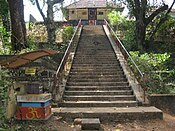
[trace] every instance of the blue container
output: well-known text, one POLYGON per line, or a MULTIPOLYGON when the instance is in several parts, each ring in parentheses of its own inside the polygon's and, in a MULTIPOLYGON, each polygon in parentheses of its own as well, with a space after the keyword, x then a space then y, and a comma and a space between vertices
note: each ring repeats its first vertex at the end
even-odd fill
POLYGON ((18 106, 23 107, 48 107, 46 106, 51 105, 51 101, 48 101, 44 102, 18 102, 18 106))

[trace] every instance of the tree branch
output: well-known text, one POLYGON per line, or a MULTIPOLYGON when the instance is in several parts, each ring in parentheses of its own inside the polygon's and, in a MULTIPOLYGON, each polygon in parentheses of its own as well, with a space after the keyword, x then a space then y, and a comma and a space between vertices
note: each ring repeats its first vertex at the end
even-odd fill
POLYGON ((174 0, 170 7, 163 18, 161 18, 159 22, 156 26, 149 39, 151 42, 153 39, 153 37, 161 25, 167 20, 168 16, 168 15, 172 9, 173 5, 174 7, 175 1, 175 0, 174 0))
POLYGON ((65 0, 53 0, 53 5, 56 4, 61 3, 65 0))
POLYGON ((47 19, 42 10, 39 4, 38 0, 35 0, 37 7, 40 13, 43 18, 44 22, 48 21, 47 20, 47 19))
POLYGON ((141 5, 143 13, 144 18, 145 16, 145 15, 147 4, 147 0, 141 0, 141 5))
POLYGON ((131 8, 130 12, 132 10, 133 15, 136 16, 137 14, 134 3, 132 0, 127 0, 128 5, 129 3, 129 8, 131 8))
POLYGON ((168 5, 164 5, 162 6, 156 10, 147 18, 146 19, 145 25, 147 25, 160 13, 168 9, 168 5))

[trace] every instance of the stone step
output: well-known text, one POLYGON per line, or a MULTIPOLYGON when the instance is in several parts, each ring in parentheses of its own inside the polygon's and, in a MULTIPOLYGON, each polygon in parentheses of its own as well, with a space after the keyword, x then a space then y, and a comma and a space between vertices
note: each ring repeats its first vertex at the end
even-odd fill
POLYGON ((116 72, 120 71, 123 72, 122 68, 115 68, 117 69, 113 68, 107 69, 102 69, 98 68, 94 69, 88 68, 90 69, 81 69, 83 68, 76 69, 72 68, 71 71, 72 72, 116 72))
POLYGON ((87 64, 84 63, 80 64, 73 63, 72 66, 75 67, 80 67, 78 66, 83 67, 112 67, 121 66, 120 63, 104 64, 103 65, 101 64, 97 64, 93 63, 87 64))
POLYGON ((136 99, 134 95, 106 95, 100 96, 102 95, 95 95, 97 96, 92 95, 78 96, 80 95, 76 96, 64 95, 64 98, 63 99, 67 101, 135 101, 136 99))
MULTIPOLYGON (((90 49, 88 48, 92 49, 96 48, 96 45, 92 43, 88 43, 88 44, 79 45, 78 48, 79 49, 87 49, 85 48, 90 49)), ((109 45, 105 45, 107 46, 102 45, 103 43, 99 44, 98 45, 98 49, 102 49, 106 50, 109 49, 107 50, 112 50, 112 47, 109 45), (100 47, 100 45, 101 45, 101 46, 100 47)))
POLYGON ((85 59, 83 58, 92 59, 96 59, 103 60, 101 59, 108 60, 110 60, 106 58, 110 58, 118 62, 119 61, 115 55, 116 54, 110 55, 105 55, 99 54, 95 53, 97 54, 92 53, 90 54, 91 53, 86 54, 88 53, 84 54, 86 53, 81 53, 81 56, 79 53, 78 55, 76 54, 74 58, 76 59, 74 60, 81 59, 85 59))
POLYGON ((115 56, 116 55, 112 56, 103 56, 95 55, 97 56, 87 55, 83 54, 83 56, 76 56, 75 55, 74 60, 84 59, 83 60, 85 59, 90 60, 107 60, 108 62, 109 58, 116 61, 116 62, 120 62, 119 61, 115 56))
POLYGON ((105 49, 107 50, 103 49, 99 49, 87 48, 88 49, 82 48, 84 49, 77 49, 77 55, 80 55, 80 52, 82 56, 82 54, 85 55, 97 55, 98 54, 100 56, 105 56, 105 55, 114 57, 116 55, 111 51, 110 50, 112 49, 105 49), (108 53, 109 54, 106 53, 107 51, 108 53))
POLYGON ((107 107, 102 107, 104 108, 96 107, 91 107, 81 108, 71 107, 67 108, 61 107, 59 108, 52 108, 52 111, 54 115, 58 115, 64 118, 65 118, 69 119, 73 121, 76 118, 99 118, 101 122, 120 121, 124 121, 124 122, 128 121, 139 120, 144 120, 159 119, 163 120, 163 115, 162 111, 154 107, 131 107, 125 108, 107 107))
POLYGON ((70 82, 69 80, 66 85, 69 86, 128 86, 129 83, 127 82, 77 82, 79 83, 75 82, 70 82))
POLYGON ((112 75, 106 75, 104 74, 100 75, 102 74, 90 75, 85 75, 87 74, 84 75, 80 74, 82 75, 78 74, 80 75, 73 74, 69 74, 69 78, 78 79, 76 78, 81 79, 79 78, 84 79, 101 79, 99 78, 104 79, 102 78, 106 79, 105 78, 113 79, 117 78, 115 79, 122 78, 126 78, 124 74, 119 74, 121 75, 118 74, 114 75, 116 74, 112 75))
POLYGON ((92 56, 98 54, 101 56, 115 56, 115 52, 114 54, 113 50, 107 50, 109 49, 103 50, 96 50, 87 51, 86 49, 82 51, 83 50, 79 50, 77 47, 77 50, 76 55, 81 55, 82 57, 83 54, 92 55, 92 56), (90 54, 95 52, 93 51, 96 51, 96 54, 90 54), (98 52, 97 53, 97 51, 98 51, 98 52))
POLYGON ((119 74, 123 75, 124 74, 123 70, 119 69, 121 70, 106 71, 108 70, 93 70, 95 71, 89 70, 90 71, 86 70, 88 71, 84 70, 84 71, 82 70, 78 71, 80 70, 73 71, 75 70, 70 70, 70 74, 83 75, 106 75, 104 74, 108 75, 113 74, 117 74, 121 75, 119 74))
POLYGON ((94 72, 96 71, 92 72, 73 72, 71 70, 69 74, 72 75, 93 75, 91 76, 100 75, 100 76, 107 75, 119 75, 123 76, 124 74, 124 72, 122 71, 109 72, 105 71, 107 72, 94 72))
POLYGON ((116 62, 112 61, 73 61, 74 64, 93 64, 91 63, 95 64, 99 64, 97 65, 104 64, 110 64, 108 65, 113 64, 118 64, 116 62))
POLYGON ((121 78, 125 79, 126 78, 124 74, 118 75, 79 75, 73 74, 75 75, 71 74, 69 75, 69 79, 106 79, 104 78, 109 79, 117 79, 121 78))
POLYGON ((85 107, 83 108, 90 107, 133 107, 137 106, 137 102, 135 101, 64 101, 61 103, 62 102, 58 103, 58 107, 85 107))
POLYGON ((80 96, 87 95, 132 95, 133 94, 132 90, 116 90, 108 91, 100 90, 96 90, 94 91, 65 91, 64 94, 67 95, 73 95, 71 96, 76 95, 74 96, 78 95, 80 96))
POLYGON ((79 57, 82 58, 87 58, 91 59, 100 58, 98 59, 102 58, 100 59, 112 58, 118 61, 118 59, 117 59, 115 54, 108 54, 108 55, 105 53, 101 54, 92 52, 90 53, 91 52, 85 53, 81 52, 83 53, 77 53, 79 52, 76 53, 74 58, 79 59, 79 57))
POLYGON ((90 67, 86 66, 85 67, 80 65, 78 66, 72 66, 71 70, 72 69, 76 69, 79 70, 77 69, 86 70, 104 70, 102 69, 106 70, 110 69, 114 69, 119 70, 117 69, 122 69, 121 66, 112 66, 114 67, 110 66, 88 66, 90 67))
POLYGON ((114 55, 116 54, 110 51, 109 53, 108 50, 101 50, 101 53, 99 50, 98 52, 94 50, 91 49, 91 51, 83 50, 79 51, 77 50, 75 57, 80 56, 86 56, 99 57, 99 56, 102 57, 103 56, 108 57, 106 56, 111 57, 117 57, 114 55))
POLYGON ((92 91, 96 90, 100 91, 104 91, 119 90, 131 90, 131 87, 129 86, 74 86, 70 85, 72 86, 66 86, 66 90, 71 91, 92 91))
POLYGON ((93 130, 99 131, 100 129, 100 120, 97 118, 93 119, 95 118, 88 118, 90 119, 85 118, 87 119, 83 118, 81 121, 81 127, 82 131, 93 131, 91 130, 95 131, 93 130))
POLYGON ((75 82, 125 82, 128 80, 125 78, 87 78, 89 79, 85 78, 78 77, 80 78, 74 78, 70 77, 68 80, 68 81, 75 82))

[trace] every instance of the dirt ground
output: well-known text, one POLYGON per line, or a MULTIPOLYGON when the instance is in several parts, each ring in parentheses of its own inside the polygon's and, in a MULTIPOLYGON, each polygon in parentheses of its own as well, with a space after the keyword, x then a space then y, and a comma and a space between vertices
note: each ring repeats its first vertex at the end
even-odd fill
MULTIPOLYGON (((124 122, 117 122, 105 123, 101 123, 101 131, 175 131, 175 115, 174 117, 168 114, 164 113, 164 119, 162 120, 158 120, 142 121, 124 122)), ((81 127, 77 126, 75 127, 73 124, 73 122, 70 122, 64 121, 64 119, 58 116, 52 116, 49 120, 40 122, 36 121, 25 121, 21 122, 21 121, 16 122, 10 127, 14 127, 15 125, 15 129, 13 128, 11 128, 11 131, 15 130, 19 131, 77 131, 81 130, 79 128, 81 127)))

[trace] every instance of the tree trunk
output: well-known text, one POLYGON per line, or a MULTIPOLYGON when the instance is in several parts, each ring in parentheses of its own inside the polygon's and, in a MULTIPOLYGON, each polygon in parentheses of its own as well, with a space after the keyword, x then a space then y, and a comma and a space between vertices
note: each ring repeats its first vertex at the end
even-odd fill
POLYGON ((20 20, 25 18, 23 16, 23 12, 21 13, 19 12, 23 11, 24 6, 20 4, 23 4, 22 0, 18 1, 20 0, 8 0, 9 7, 10 11, 11 24, 12 36, 11 34, 12 50, 15 51, 19 51, 25 48, 26 48, 26 44, 25 41, 26 41, 25 37, 26 33, 24 33, 25 31, 25 29, 23 29, 24 23, 25 25, 24 20, 20 20))
POLYGON ((144 23, 142 22, 139 21, 141 20, 136 20, 136 37, 139 51, 142 53, 143 53, 146 47, 145 41, 146 31, 146 27, 144 23))
POLYGON ((64 1, 65 0, 47 0, 48 9, 47 10, 47 17, 45 16, 39 4, 39 1, 37 0, 35 0, 37 7, 40 13, 43 18, 45 26, 46 26, 48 35, 47 38, 48 43, 53 44, 54 44, 56 39, 56 35, 55 33, 56 29, 54 21, 54 15, 53 8, 54 4, 60 3, 64 1))
POLYGON ((27 42, 26 37, 26 25, 24 19, 24 7, 23 0, 19 0, 19 9, 20 19, 22 27, 24 39, 25 46, 27 42))
POLYGON ((55 32, 56 30, 54 21, 54 17, 53 14, 54 16, 53 9, 53 2, 50 0, 47 1, 48 6, 47 15, 47 25, 46 23, 48 36, 48 41, 50 44, 54 44, 56 39, 56 35, 55 32))

